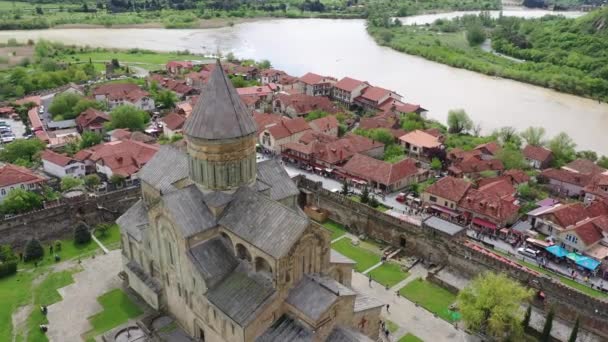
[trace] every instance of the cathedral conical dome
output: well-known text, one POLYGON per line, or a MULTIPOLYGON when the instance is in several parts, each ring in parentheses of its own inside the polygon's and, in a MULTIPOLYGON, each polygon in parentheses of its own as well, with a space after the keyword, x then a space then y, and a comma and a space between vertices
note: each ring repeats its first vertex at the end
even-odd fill
POLYGON ((225 73, 219 59, 206 85, 203 89, 202 93, 194 107, 190 117, 186 120, 184 128, 184 133, 189 136, 201 139, 213 140, 220 139, 228 139, 246 136, 257 132, 256 124, 250 112, 242 102, 232 83, 225 73))
POLYGON ((257 138, 257 126, 250 111, 245 107, 218 59, 212 74, 190 116, 186 121, 184 131, 186 137, 189 161, 190 178, 203 189, 214 191, 232 191, 242 186, 252 186, 256 180, 256 154, 255 149, 257 138))

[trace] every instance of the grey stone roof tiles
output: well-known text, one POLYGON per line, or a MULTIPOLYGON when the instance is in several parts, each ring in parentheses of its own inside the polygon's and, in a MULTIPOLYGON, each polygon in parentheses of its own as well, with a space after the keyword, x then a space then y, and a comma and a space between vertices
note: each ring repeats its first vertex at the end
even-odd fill
POLYGON ((122 230, 126 231, 129 236, 133 237, 137 241, 142 241, 142 230, 147 228, 149 222, 147 212, 143 204, 142 200, 139 200, 122 215, 118 218, 116 222, 122 230))
POLYGON ((372 296, 365 294, 357 294, 354 305, 354 312, 358 312, 363 311, 374 308, 380 307, 384 305, 385 304, 381 302, 376 298, 372 296))
POLYGON ((295 184, 291 179, 283 167, 275 160, 268 160, 257 163, 257 178, 271 186, 270 195, 271 199, 278 201, 287 197, 294 196, 299 194, 299 190, 295 184))
POLYGON ((326 342, 373 342, 373 340, 366 336, 358 332, 342 326, 336 326, 326 340, 326 342))
POLYGON ((246 136, 257 132, 257 125, 253 119, 252 114, 242 102, 230 80, 226 75, 223 69, 218 59, 218 61, 210 77, 193 109, 192 113, 186 121, 184 127, 184 133, 189 136, 209 140, 229 139, 246 136))
POLYGON ((287 315, 283 315, 276 321, 260 336, 254 342, 312 342, 313 340, 313 335, 312 331, 287 315))
POLYGON ((343 264, 356 264, 356 262, 349 258, 336 251, 333 249, 331 249, 330 256, 330 263, 343 264))
POLYGON ((250 276, 237 268, 237 269, 221 282, 207 293, 208 300, 224 313, 240 325, 245 327, 255 316, 255 312, 265 304, 275 292, 271 285, 266 281, 259 278, 255 275, 250 276))
POLYGON ((227 246, 222 237, 216 237, 190 248, 188 255, 202 275, 208 287, 213 287, 235 269, 239 263, 231 250, 232 246, 227 246))
POLYGON ((340 296, 355 295, 353 291, 347 287, 330 278, 313 275, 307 275, 301 279, 299 283, 293 288, 290 291, 286 301, 288 303, 313 320, 317 320, 337 301, 340 296))
POLYGON ((192 185, 175 191, 167 195, 163 196, 163 202, 176 226, 181 230, 184 239, 198 233, 214 227, 217 225, 216 219, 206 205, 205 206, 203 195, 195 185, 192 185))
POLYGON ((241 187, 237 191, 233 200, 227 207, 219 221, 220 224, 250 243, 276 258, 284 256, 297 241, 309 224, 309 220, 305 217, 301 216, 295 211, 246 187, 241 187))
POLYGON ((185 178, 189 176, 188 161, 186 153, 178 148, 170 145, 163 145, 150 161, 139 171, 138 176, 141 180, 149 184, 164 194, 168 193, 177 189, 171 185, 177 181, 185 178))

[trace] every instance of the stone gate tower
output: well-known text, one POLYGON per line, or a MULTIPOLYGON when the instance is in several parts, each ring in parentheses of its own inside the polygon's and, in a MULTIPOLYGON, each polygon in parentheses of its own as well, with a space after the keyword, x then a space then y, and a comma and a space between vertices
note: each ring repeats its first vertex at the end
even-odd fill
POLYGON ((251 115, 243 104, 218 60, 207 85, 203 89, 202 97, 196 104, 190 117, 186 122, 184 130, 188 144, 189 172, 190 178, 200 186, 203 191, 230 191, 235 190, 242 186, 253 185, 256 180, 256 155, 255 151, 257 127, 251 115))

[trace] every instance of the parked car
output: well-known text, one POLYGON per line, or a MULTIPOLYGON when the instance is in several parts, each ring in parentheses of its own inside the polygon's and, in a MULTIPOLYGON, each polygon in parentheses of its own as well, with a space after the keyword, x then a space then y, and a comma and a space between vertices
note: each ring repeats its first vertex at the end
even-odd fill
POLYGON ((45 107, 43 106, 45 105, 41 105, 39 108, 39 114, 44 114, 45 107))
POLYGON ((0 134, 11 133, 12 133, 12 131, 10 127, 4 126, 0 126, 0 134))
POLYGON ((540 252, 537 250, 530 248, 525 248, 521 247, 517 249, 517 251, 518 253, 529 257, 536 258, 540 252))
POLYGON ((404 203, 406 200, 406 193, 399 193, 396 198, 396 201, 400 203, 404 203))
POLYGON ((5 121, 0 121, 0 127, 9 127, 10 129, 10 125, 5 121))

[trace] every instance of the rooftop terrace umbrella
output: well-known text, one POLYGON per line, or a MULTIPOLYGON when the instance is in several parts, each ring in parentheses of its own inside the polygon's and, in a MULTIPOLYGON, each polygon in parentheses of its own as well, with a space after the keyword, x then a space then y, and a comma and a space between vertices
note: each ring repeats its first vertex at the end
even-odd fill
POLYGON ((567 250, 561 246, 557 245, 553 245, 553 246, 546 247, 545 249, 552 254, 557 257, 560 258, 567 256, 568 254, 567 250))
POLYGON ((585 256, 581 256, 576 262, 576 264, 585 268, 589 270, 594 271, 600 264, 600 262, 592 258, 587 257, 585 256))

